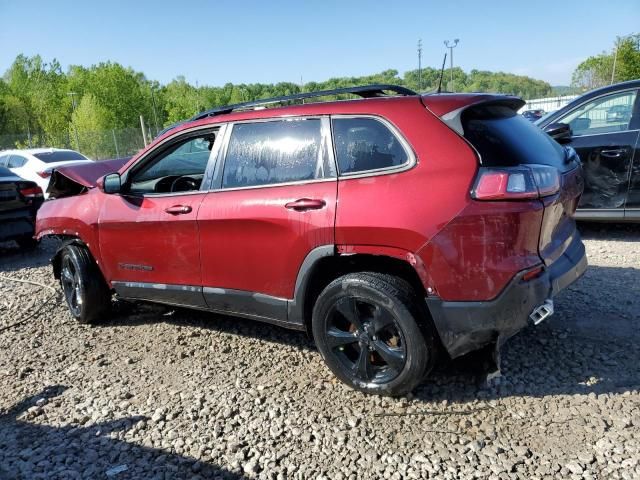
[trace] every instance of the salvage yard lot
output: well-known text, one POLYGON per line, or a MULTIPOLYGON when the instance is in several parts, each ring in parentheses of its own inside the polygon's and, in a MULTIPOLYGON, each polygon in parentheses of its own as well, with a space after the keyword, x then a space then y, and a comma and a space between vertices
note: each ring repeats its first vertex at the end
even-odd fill
POLYGON ((47 262, 57 245, 49 240, 34 253, 21 253, 9 243, 0 246, 0 383, 0 478, 276 478, 509 478, 640 478, 640 226, 581 225, 591 265, 585 276, 556 299, 556 314, 537 328, 529 328, 511 340, 502 353, 502 377, 487 386, 478 381, 473 359, 463 359, 443 366, 409 398, 393 399, 365 396, 337 382, 305 335, 246 320, 150 306, 124 306, 112 320, 96 328, 75 324, 63 303, 47 262), (28 283, 9 281, 7 277, 52 285, 56 291, 28 283))

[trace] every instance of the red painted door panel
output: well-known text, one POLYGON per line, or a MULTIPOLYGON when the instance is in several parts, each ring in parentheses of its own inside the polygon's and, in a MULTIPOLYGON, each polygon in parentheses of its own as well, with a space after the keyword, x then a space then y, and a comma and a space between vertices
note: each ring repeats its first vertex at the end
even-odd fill
POLYGON ((297 273, 306 255, 317 246, 334 244, 334 231, 337 185, 336 179, 303 184, 210 192, 203 201, 198 217, 202 255, 202 278, 204 287, 217 287, 256 292, 281 298, 292 299, 297 273))
POLYGON ((201 285, 197 216, 200 205, 206 194, 198 192, 190 194, 165 196, 130 197, 115 195, 104 195, 104 200, 99 219, 99 241, 104 270, 109 281, 125 281, 197 286, 201 285))

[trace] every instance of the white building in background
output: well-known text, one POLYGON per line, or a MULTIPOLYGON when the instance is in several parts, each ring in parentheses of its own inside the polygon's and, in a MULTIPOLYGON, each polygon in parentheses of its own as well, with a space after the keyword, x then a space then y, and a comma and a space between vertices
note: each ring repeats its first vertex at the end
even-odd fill
POLYGON ((526 104, 518 111, 521 113, 526 110, 541 109, 548 113, 559 109, 563 107, 579 96, 577 95, 568 95, 564 96, 561 96, 526 100, 526 104))

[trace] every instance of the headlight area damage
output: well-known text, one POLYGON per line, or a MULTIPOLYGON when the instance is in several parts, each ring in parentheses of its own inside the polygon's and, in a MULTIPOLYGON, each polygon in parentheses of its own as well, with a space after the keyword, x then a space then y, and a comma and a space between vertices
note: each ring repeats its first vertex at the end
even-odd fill
POLYGON ((78 165, 58 168, 53 171, 47 192, 51 198, 62 198, 77 195, 85 192, 87 189, 95 187, 98 179, 105 175, 119 170, 131 157, 116 159, 87 163, 78 165))

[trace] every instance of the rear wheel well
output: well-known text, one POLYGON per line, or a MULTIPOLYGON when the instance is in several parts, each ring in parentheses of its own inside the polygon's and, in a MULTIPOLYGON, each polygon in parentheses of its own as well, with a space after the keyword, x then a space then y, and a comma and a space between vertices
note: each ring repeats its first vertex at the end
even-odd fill
MULTIPOLYGON (((404 261, 388 256, 364 254, 343 256, 337 255, 325 257, 319 260, 315 266, 304 296, 304 322, 307 332, 311 333, 311 321, 313 308, 319 295, 326 286, 338 277, 351 273, 360 272, 371 272, 395 276, 409 283, 419 298, 424 298, 427 293, 417 273, 411 265, 404 261)), ((428 310, 425 302, 424 310, 428 315, 428 310)))

